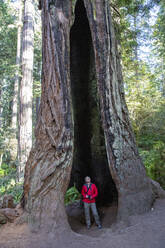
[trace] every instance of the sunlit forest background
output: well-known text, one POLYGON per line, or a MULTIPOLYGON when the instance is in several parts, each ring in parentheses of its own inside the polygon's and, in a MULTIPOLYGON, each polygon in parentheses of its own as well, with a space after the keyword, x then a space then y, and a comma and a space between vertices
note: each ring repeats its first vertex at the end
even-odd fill
MULTIPOLYGON (((162 187, 165 188, 165 2, 160 0, 112 0, 111 7, 120 54, 124 80, 125 94, 132 124, 140 154, 146 168, 148 176, 159 182, 162 187)), ((23 2, 20 0, 1 0, 0 3, 0 197, 6 194, 13 194, 15 202, 19 202, 22 192, 23 179, 19 172, 21 147, 20 142, 22 136, 19 131, 21 126, 19 119, 21 101, 20 92, 22 76, 22 67, 23 33, 22 31, 24 19, 23 2)), ((32 84, 33 94, 31 108, 32 106, 32 133, 31 138, 34 143, 34 130, 36 125, 39 108, 41 92, 42 47, 41 12, 38 8, 38 2, 34 0, 34 52, 29 56, 34 57, 33 70, 33 80, 32 84)))

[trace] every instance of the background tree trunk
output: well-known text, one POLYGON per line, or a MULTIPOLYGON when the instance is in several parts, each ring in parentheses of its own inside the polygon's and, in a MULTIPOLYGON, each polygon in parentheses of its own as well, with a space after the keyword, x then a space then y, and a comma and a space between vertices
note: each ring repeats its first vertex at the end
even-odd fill
POLYGON ((17 127, 17 118, 18 100, 18 90, 19 82, 20 74, 19 76, 20 71, 21 53, 21 43, 22 25, 22 14, 23 8, 22 10, 23 5, 22 4, 22 0, 20 0, 19 3, 19 14, 18 21, 17 38, 17 47, 16 62, 16 66, 17 66, 16 70, 15 79, 14 88, 14 92, 12 108, 12 115, 11 126, 15 131, 17 127))
POLYGON ((1 104, 2 98, 2 91, 1 87, 2 87, 0 83, 0 128, 2 128, 2 102, 1 104))
POLYGON ((36 115, 36 120, 35 121, 37 122, 39 110, 40 102, 40 97, 36 97, 36 103, 35 101, 36 107, 36 111, 35 109, 36 115))
MULTIPOLYGON (((2 95, 1 97, 2 93, 1 87, 2 87, 0 83, 0 130, 2 127, 2 104, 1 102, 2 98, 1 100, 2 95)), ((0 167, 1 169, 3 155, 3 151, 1 151, 0 154, 0 167)))
POLYGON ((34 40, 34 16, 35 12, 34 7, 34 2, 31 0, 24 0, 24 22, 23 26, 22 57, 22 79, 20 85, 20 98, 19 121, 19 150, 18 154, 19 158, 19 170, 18 172, 19 178, 23 178, 25 164, 32 146, 32 95, 33 73, 33 62, 34 40))
POLYGON ((22 19, 23 5, 22 0, 20 0, 19 3, 19 11, 18 9, 19 14, 18 19, 17 38, 17 45, 16 64, 16 70, 15 77, 14 90, 12 106, 12 113, 11 122, 11 126, 13 130, 13 136, 11 141, 12 143, 12 159, 15 160, 17 156, 18 145, 17 132, 17 124, 18 106, 19 82, 20 76, 20 72, 21 54, 21 46, 22 28, 22 19))
MULTIPOLYGON (((59 0, 55 1, 42 0, 43 48, 42 92, 42 94, 37 126, 35 131, 36 141, 26 165, 23 201, 22 202, 30 217, 30 222, 39 227, 44 227, 48 230, 52 231, 57 227, 68 227, 64 206, 64 195, 70 179, 70 174, 73 156, 73 127, 70 86, 70 60, 69 55, 70 49, 69 42, 70 30, 72 22, 71 10, 71 1, 63 1, 59 0)), ((84 0, 92 35, 93 46, 95 55, 95 63, 97 78, 98 93, 100 102, 100 108, 105 139, 108 162, 111 174, 118 191, 118 220, 127 218, 131 214, 143 213, 145 211, 149 210, 153 201, 153 195, 149 178, 146 175, 145 169, 139 156, 131 126, 125 101, 122 75, 119 55, 117 51, 117 40, 116 42, 108 1, 96 1, 84 0)), ((76 4, 83 6, 82 0, 78 0, 76 4)))

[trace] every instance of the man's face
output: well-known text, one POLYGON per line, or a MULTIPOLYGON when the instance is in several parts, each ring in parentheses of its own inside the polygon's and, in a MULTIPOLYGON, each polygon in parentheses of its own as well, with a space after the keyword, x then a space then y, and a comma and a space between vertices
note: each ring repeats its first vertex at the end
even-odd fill
POLYGON ((86 177, 85 180, 86 183, 90 183, 91 181, 90 177, 86 177))

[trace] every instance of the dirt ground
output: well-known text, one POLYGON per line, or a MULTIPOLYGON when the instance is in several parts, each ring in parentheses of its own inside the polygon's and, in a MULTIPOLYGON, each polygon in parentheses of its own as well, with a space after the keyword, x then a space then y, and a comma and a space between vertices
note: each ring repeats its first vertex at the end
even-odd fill
MULTIPOLYGON (((95 225, 93 217, 92 219, 92 225, 90 229, 88 231, 86 228, 84 212, 83 206, 82 208, 80 208, 75 204, 77 203, 73 204, 70 205, 66 208, 68 216, 68 220, 72 230, 77 233, 84 235, 86 235, 92 237, 96 237, 100 236, 104 233, 105 229, 112 228, 116 220, 117 210, 117 202, 116 204, 115 202, 110 204, 105 207, 98 208, 99 214, 100 215, 103 228, 101 230, 97 228, 96 223, 95 225)), ((92 218, 92 213, 91 216, 92 218)))
POLYGON ((74 208, 70 211, 69 222, 73 231, 63 230, 58 229, 57 233, 31 233, 28 226, 25 224, 22 225, 8 224, 0 228, 0 248, 85 248, 123 248, 165 248, 165 199, 158 199, 155 203, 152 210, 142 215, 134 216, 130 217, 127 223, 121 223, 115 224, 116 211, 117 209, 115 204, 101 209, 100 212, 102 219, 103 228, 101 230, 96 227, 94 222, 90 230, 87 230, 84 223, 76 217, 75 210, 74 208))

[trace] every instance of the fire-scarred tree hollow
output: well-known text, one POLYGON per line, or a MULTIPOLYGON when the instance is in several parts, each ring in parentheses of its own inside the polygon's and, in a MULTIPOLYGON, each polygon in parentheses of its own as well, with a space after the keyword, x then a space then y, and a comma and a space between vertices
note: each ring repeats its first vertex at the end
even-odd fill
MULTIPOLYGON (((118 195, 118 219, 124 219, 133 214, 142 213, 150 209, 155 197, 152 189, 150 180, 146 175, 145 169, 138 152, 131 126, 125 101, 123 83, 120 62, 110 9, 109 1, 99 0, 77 0, 73 5, 71 0, 42 0, 43 51, 42 90, 41 105, 35 134, 36 141, 28 159, 25 172, 24 194, 23 198, 25 210, 29 213, 31 223, 38 227, 44 227, 51 231, 59 226, 64 227, 68 226, 64 205, 64 196, 70 181, 71 170, 73 165, 71 184, 76 180, 79 188, 85 173, 91 174, 100 185, 107 180, 109 191, 114 187, 114 194, 118 195), (78 179, 81 176, 79 185, 78 179)), ((102 194, 105 186, 103 184, 102 194)))
POLYGON ((97 85, 94 52, 90 28, 85 8, 83 1, 77 1, 75 9, 75 19, 70 31, 71 61, 71 83, 74 118, 74 152, 72 169, 70 186, 75 183, 80 191, 84 181, 84 177, 87 175, 91 175, 92 181, 97 184, 99 191, 98 201, 102 204, 110 202, 115 198, 117 198, 117 190, 110 174, 106 152, 104 134, 101 121, 98 90, 97 85))

